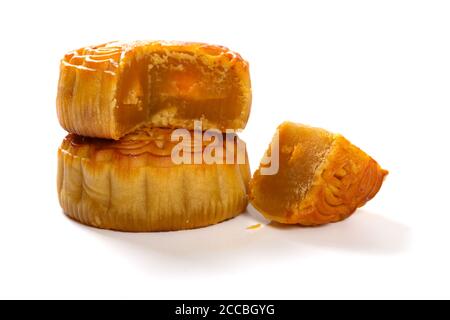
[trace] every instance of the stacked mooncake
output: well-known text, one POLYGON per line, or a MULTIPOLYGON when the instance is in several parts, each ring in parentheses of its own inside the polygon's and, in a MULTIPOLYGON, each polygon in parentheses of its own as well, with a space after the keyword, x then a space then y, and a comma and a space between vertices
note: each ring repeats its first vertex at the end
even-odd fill
POLYGON ((244 144, 232 130, 245 129, 251 106, 251 89, 248 64, 240 55, 223 47, 197 43, 151 41, 146 42, 120 43, 116 42, 79 49, 66 54, 61 62, 57 102, 57 110, 60 123, 69 133, 59 149, 58 186, 59 199, 64 212, 70 217, 85 224, 103 228, 126 231, 158 231, 188 229, 214 224, 242 213, 247 208, 250 173, 244 144), (208 146, 202 133, 207 130, 216 134, 209 140, 223 143, 215 147, 212 156, 216 161, 205 162, 203 157, 208 146), (174 161, 174 150, 182 145, 179 156, 186 161, 174 161), (239 152, 244 154, 238 162, 239 152))

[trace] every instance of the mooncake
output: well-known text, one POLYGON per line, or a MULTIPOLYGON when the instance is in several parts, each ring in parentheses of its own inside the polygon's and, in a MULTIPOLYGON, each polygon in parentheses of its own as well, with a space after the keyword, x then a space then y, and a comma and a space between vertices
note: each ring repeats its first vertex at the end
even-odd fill
POLYGON ((251 87, 248 63, 237 53, 221 46, 216 46, 200 43, 153 41, 137 41, 128 43, 114 42, 81 48, 67 53, 61 61, 57 100, 57 112, 60 123, 66 131, 84 136, 114 139, 118 139, 142 126, 154 127, 194 129, 195 121, 200 120, 204 130, 213 128, 224 131, 228 129, 244 129, 249 116, 251 103, 251 87))
POLYGON ((279 148, 279 171, 275 174, 264 174, 265 163, 256 171, 250 183, 250 202, 267 218, 277 222, 289 224, 298 224, 308 226, 319 225, 342 220, 348 217, 377 194, 388 172, 382 169, 376 161, 341 135, 331 133, 323 129, 287 122, 279 126, 274 141, 269 149, 267 155, 279 148), (275 149, 274 143, 278 144, 275 149))
POLYGON ((60 203, 67 216, 84 224, 100 228, 134 232, 147 231, 167 231, 196 228, 211 225, 234 217, 246 210, 248 198, 247 194, 250 174, 245 145, 236 135, 231 146, 224 144, 222 155, 224 161, 208 162, 204 161, 180 162, 174 161, 174 150, 182 143, 192 145, 191 149, 183 147, 186 156, 199 158, 197 153, 204 153, 210 144, 204 141, 196 145, 195 140, 174 142, 171 129, 142 128, 118 140, 91 138, 70 134, 65 138, 58 151, 58 194, 60 203), (238 144, 243 147, 242 161, 238 162, 238 144), (225 162, 227 157, 234 161, 225 162))

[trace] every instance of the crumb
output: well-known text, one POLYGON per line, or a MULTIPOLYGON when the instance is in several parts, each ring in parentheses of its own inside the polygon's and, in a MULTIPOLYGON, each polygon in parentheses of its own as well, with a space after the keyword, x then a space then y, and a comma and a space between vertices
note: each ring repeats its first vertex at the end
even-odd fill
POLYGON ((254 225, 253 225, 246 228, 248 230, 253 230, 257 229, 261 227, 261 224, 259 223, 254 225))

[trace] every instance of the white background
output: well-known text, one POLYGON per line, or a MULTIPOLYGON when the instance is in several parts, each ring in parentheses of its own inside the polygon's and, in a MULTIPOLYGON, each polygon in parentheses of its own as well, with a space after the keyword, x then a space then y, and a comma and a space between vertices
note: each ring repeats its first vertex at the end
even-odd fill
POLYGON ((77 1, 2 1, 0 5, 0 88, 1 92, 0 121, 0 298, 397 298, 450 298, 449 130, 450 84, 450 2, 446 1, 227 1, 77 1), (65 134, 57 122, 55 107, 59 60, 68 49, 114 40, 165 39, 200 41, 225 45, 239 52, 250 61, 254 100, 250 123, 241 136, 247 141, 254 171, 278 124, 286 119, 338 131, 369 153, 391 172, 378 196, 347 221, 314 229, 295 227, 280 228, 267 225, 253 232, 245 229, 260 220, 256 215, 247 214, 219 225, 198 230, 172 233, 131 234, 102 231, 82 226, 65 218, 58 204, 56 190, 56 150, 65 134))

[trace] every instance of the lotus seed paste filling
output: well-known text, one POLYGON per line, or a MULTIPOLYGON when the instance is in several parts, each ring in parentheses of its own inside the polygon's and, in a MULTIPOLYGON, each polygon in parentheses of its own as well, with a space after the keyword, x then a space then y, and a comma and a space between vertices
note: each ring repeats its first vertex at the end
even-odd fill
POLYGON ((206 119, 211 122, 220 122, 223 127, 218 129, 234 128, 233 121, 239 117, 242 111, 242 97, 239 78, 229 67, 221 65, 217 62, 206 64, 200 58, 189 53, 179 52, 162 52, 143 55, 135 55, 125 67, 118 86, 116 116, 120 132, 128 132, 142 123, 147 122, 155 123, 159 125, 174 126, 173 120, 180 122, 186 121, 186 127, 192 127, 193 119, 206 119))
POLYGON ((322 129, 305 126, 299 126, 288 123, 286 123, 279 127, 280 162, 278 174, 270 176, 259 177, 257 187, 255 191, 255 197, 258 201, 257 205, 262 207, 273 215, 282 214, 294 204, 298 203, 304 199, 312 183, 316 169, 322 164, 331 147, 334 139, 332 134, 322 129), (265 195, 271 196, 258 196, 258 194, 265 195))

